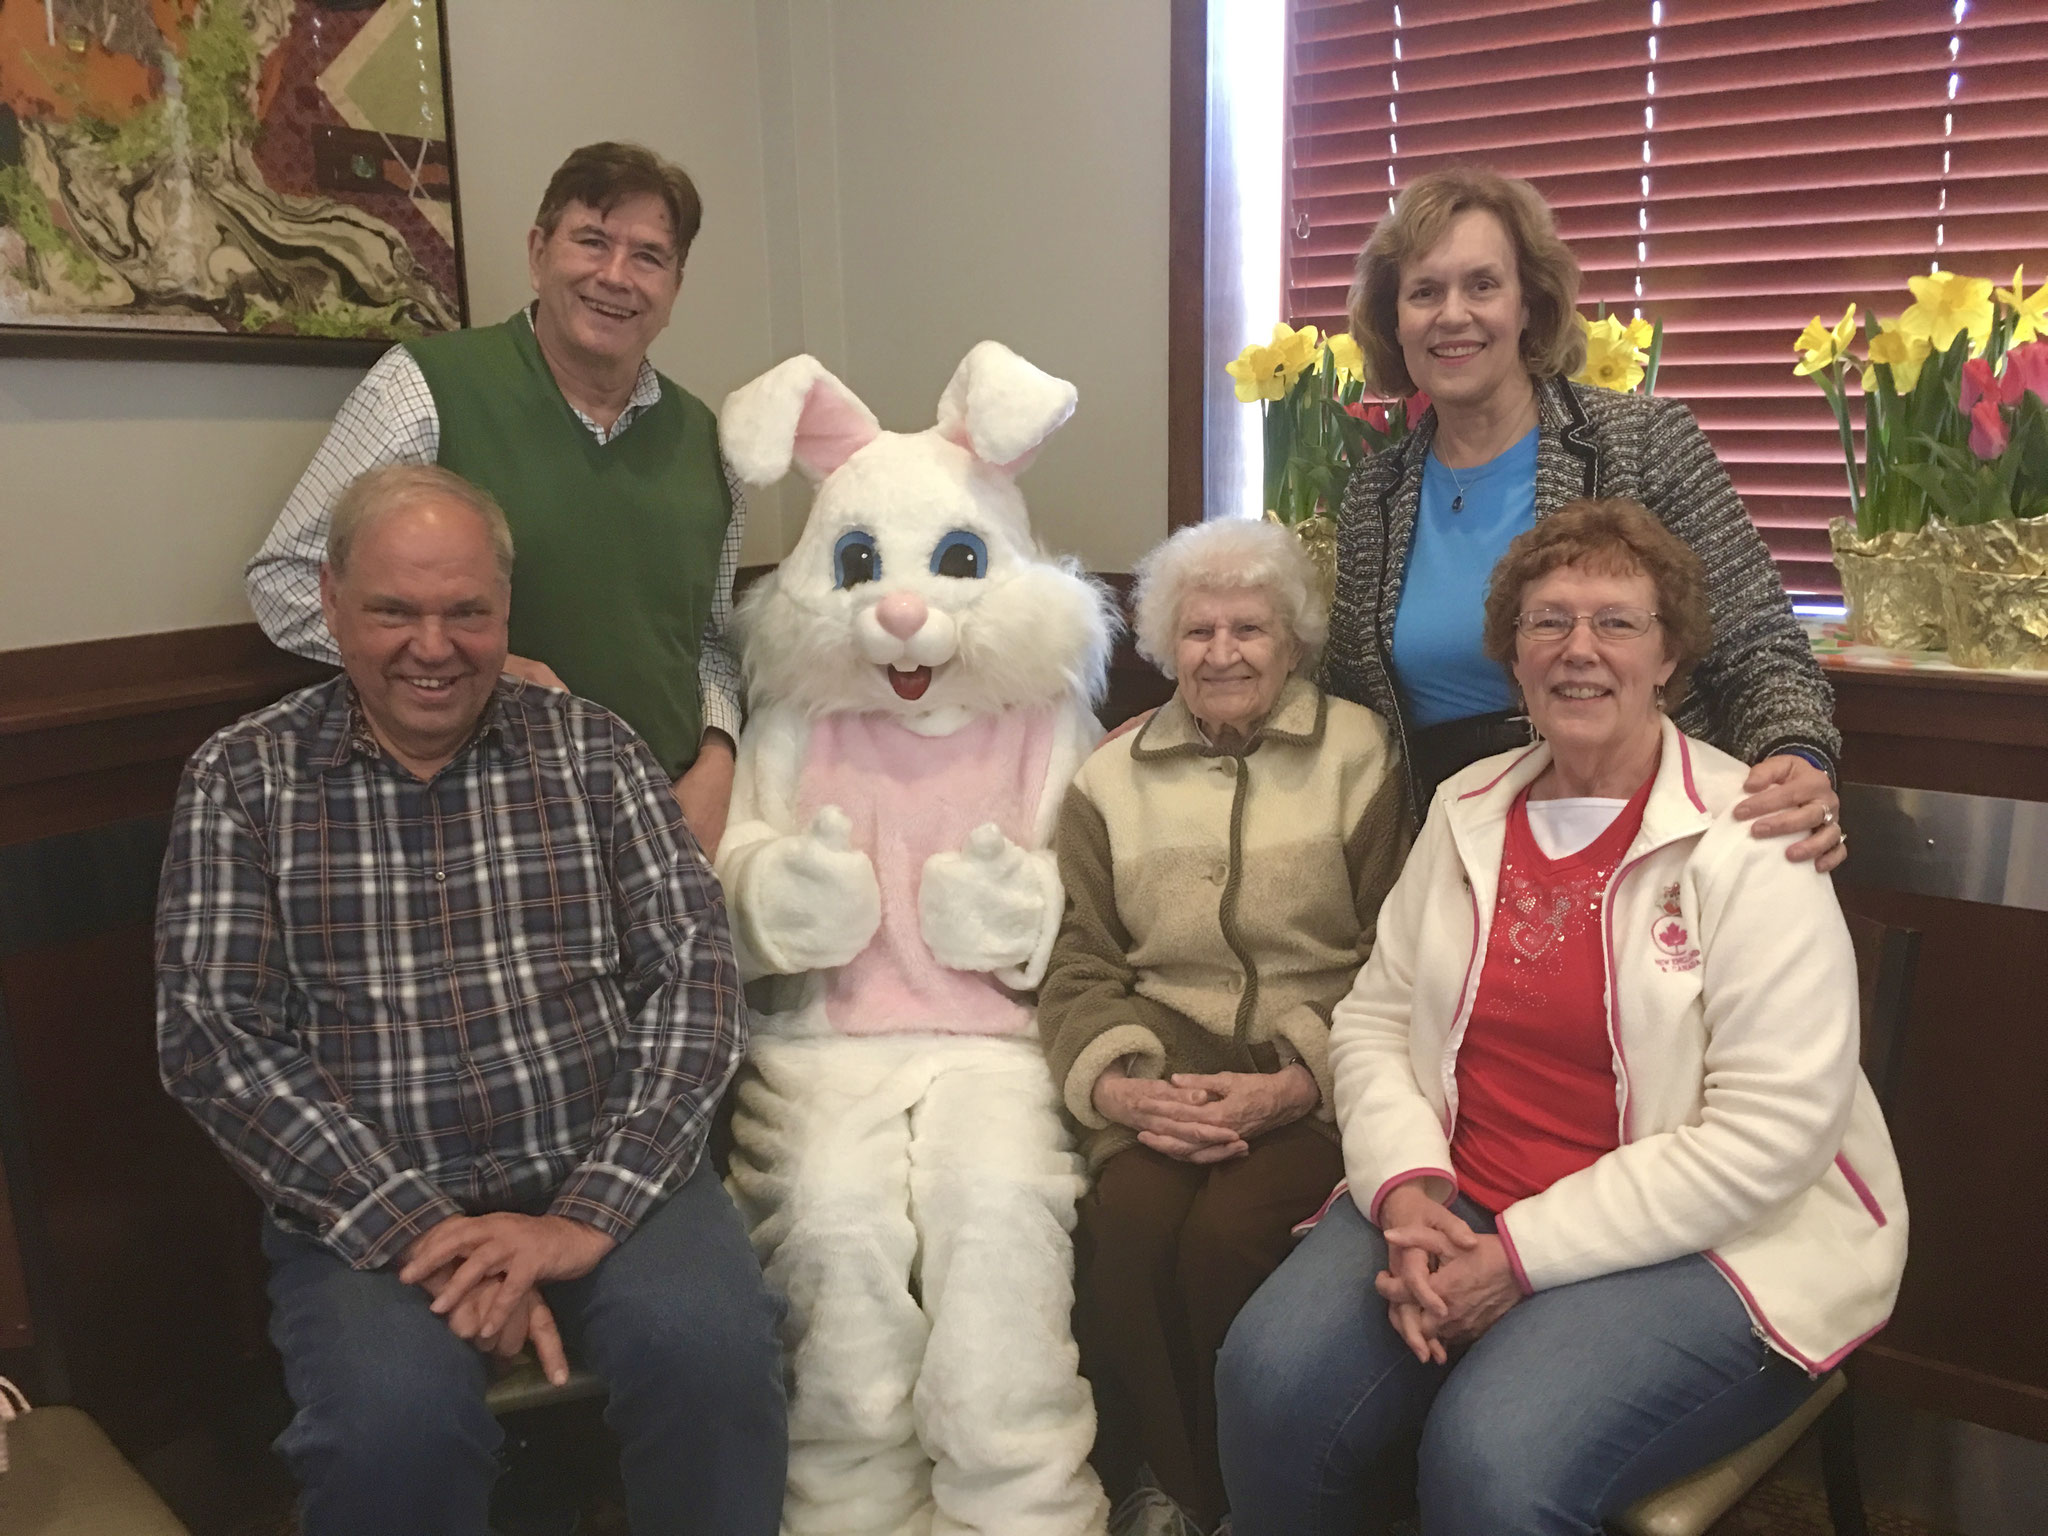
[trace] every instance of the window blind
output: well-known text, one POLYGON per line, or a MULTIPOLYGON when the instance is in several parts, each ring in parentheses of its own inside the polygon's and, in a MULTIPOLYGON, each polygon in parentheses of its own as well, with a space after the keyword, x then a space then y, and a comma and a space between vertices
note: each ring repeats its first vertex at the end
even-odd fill
POLYGON ((1792 337, 1816 312, 1833 324, 1849 301, 1891 317, 1911 303, 1905 280, 1936 266, 2009 285, 2015 265, 2031 260, 2030 289, 2048 272, 2048 0, 1289 0, 1285 310, 1296 322, 1341 330, 1354 258, 1394 193, 1418 174, 1456 163, 1480 164, 1536 183, 1584 270, 1582 305, 1663 320, 1666 338, 1657 392, 1687 402, 1709 435, 1795 595, 1838 594, 1824 527, 1849 510, 1838 436, 1819 388, 1793 374, 1792 337))

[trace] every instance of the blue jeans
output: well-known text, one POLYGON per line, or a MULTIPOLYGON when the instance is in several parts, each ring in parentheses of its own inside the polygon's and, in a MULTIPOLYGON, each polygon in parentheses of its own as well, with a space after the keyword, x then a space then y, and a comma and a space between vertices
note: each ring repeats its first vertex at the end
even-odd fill
MULTIPOLYGON (((1699 1254, 1544 1291, 1517 1304, 1449 1367, 1418 1362, 1393 1330, 1371 1280, 1386 1264, 1385 1241, 1348 1197, 1340 1200, 1239 1314, 1218 1361, 1217 1383, 1221 1458, 1237 1536, 1347 1536, 1384 1527, 1403 1446, 1420 1437, 1418 1486, 1423 1536, 1598 1536, 1604 1518, 1772 1428, 1813 1390, 1805 1373, 1762 1343, 1730 1284, 1699 1254)), ((1453 1209, 1477 1230, 1492 1231, 1492 1218, 1462 1198, 1453 1209)))
MULTIPOLYGON (((707 1160, 586 1277, 545 1288, 573 1363, 595 1371, 609 1387, 606 1418, 618 1437, 630 1519, 636 1536, 775 1536, 784 1489, 787 1431, 778 1330, 781 1306, 767 1289, 737 1213, 707 1160)), ((356 1271, 321 1245, 266 1223, 262 1242, 270 1262, 271 1336, 283 1356, 287 1385, 298 1411, 277 1445, 302 1486, 301 1529, 309 1536, 484 1536, 501 1430, 485 1406, 486 1358, 429 1311, 426 1293, 397 1280, 395 1270, 356 1271)))

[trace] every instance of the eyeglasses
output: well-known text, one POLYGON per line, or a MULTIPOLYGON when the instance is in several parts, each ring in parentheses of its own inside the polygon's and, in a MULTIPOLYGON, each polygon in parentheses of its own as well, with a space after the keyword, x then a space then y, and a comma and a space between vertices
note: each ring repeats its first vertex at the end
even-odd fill
POLYGON ((1582 620, 1587 622, 1596 641, 1619 641, 1639 639, 1646 635, 1659 616, 1655 611, 1624 605, 1608 605, 1591 614, 1576 614, 1553 606, 1523 612, 1516 617, 1515 626, 1522 637, 1535 642, 1552 643, 1567 640, 1582 620))

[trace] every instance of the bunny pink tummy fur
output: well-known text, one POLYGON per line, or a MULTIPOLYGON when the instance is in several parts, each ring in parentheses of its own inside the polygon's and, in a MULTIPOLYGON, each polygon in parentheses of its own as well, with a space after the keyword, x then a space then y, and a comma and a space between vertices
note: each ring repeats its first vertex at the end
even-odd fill
POLYGON ((1014 843, 1035 847, 1035 826, 1054 736, 1054 710, 1012 710, 976 718, 948 736, 925 737, 880 714, 843 713, 821 716, 812 725, 798 792, 800 819, 806 825, 824 805, 838 805, 850 819, 852 846, 869 854, 880 890, 881 925, 864 951, 828 976, 824 1011, 834 1030, 854 1036, 900 1033, 1019 1034, 1030 1028, 1031 1012, 990 976, 945 968, 930 954, 920 932, 918 893, 925 862, 936 853, 960 851, 972 829, 993 821, 1014 843))

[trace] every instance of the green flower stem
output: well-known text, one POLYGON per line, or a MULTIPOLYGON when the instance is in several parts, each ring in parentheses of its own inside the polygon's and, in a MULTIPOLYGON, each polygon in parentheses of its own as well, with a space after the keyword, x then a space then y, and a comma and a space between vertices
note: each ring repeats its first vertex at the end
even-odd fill
POLYGON ((1829 376, 1816 375, 1835 415, 1844 454, 1845 471, 1849 489, 1853 516, 1860 535, 1864 534, 1865 519, 1863 497, 1856 470, 1857 463, 1845 392, 1845 363, 1838 356, 1832 364, 1829 376))

